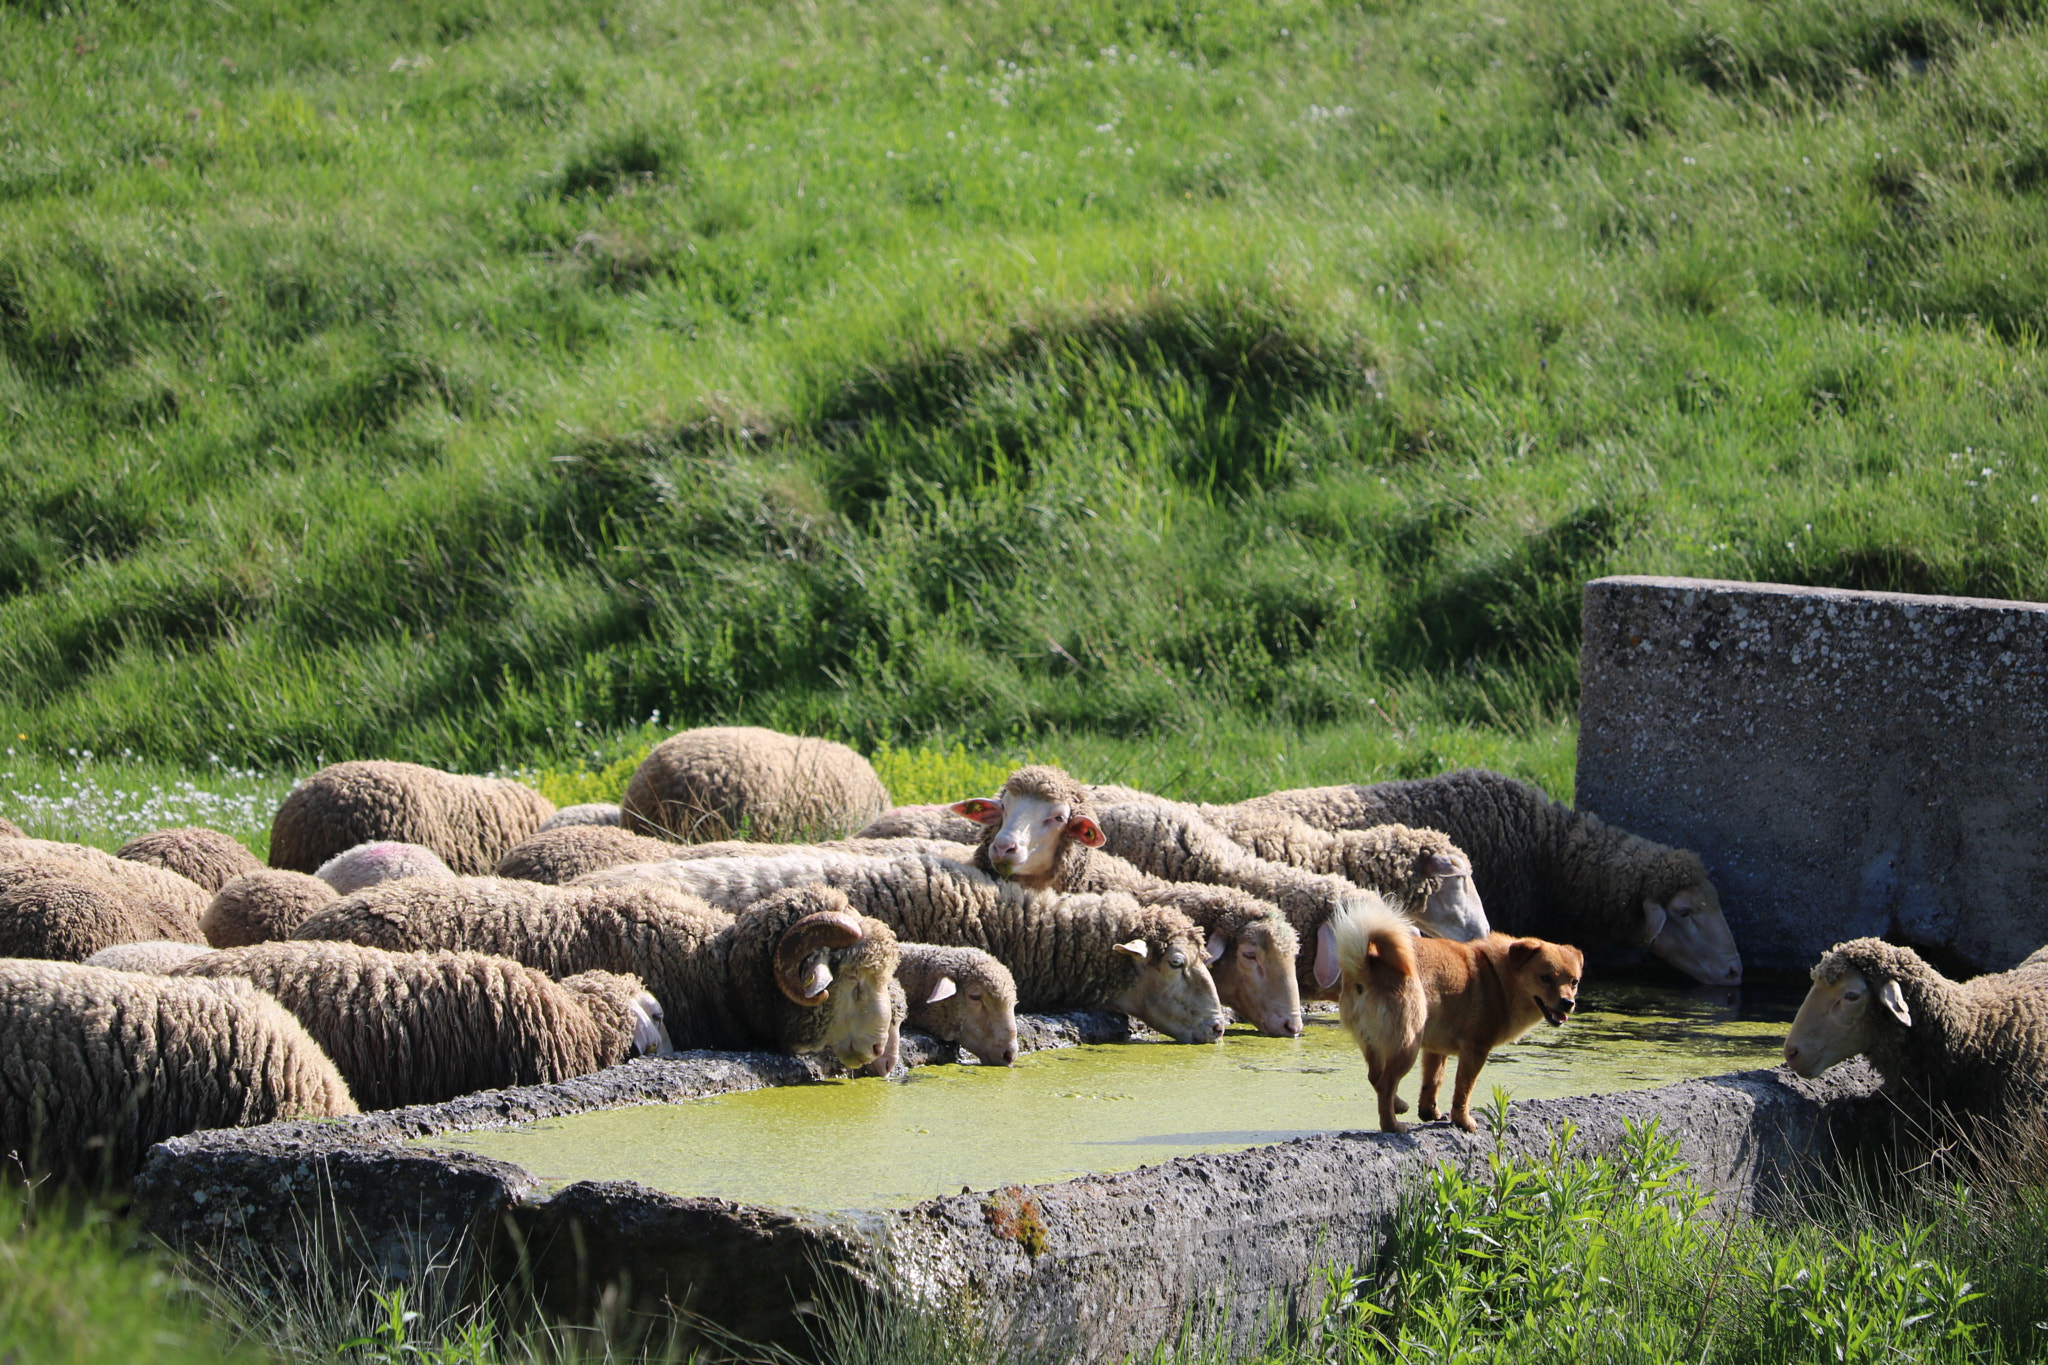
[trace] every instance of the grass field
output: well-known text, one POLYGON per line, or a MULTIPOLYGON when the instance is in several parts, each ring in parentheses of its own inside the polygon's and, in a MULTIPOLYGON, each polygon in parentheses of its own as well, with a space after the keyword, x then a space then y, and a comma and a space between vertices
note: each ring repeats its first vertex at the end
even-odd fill
POLYGON ((530 0, 93 4, 11 0, 0 29, 0 718, 25 747, 272 772, 373 752, 468 768, 586 764, 620 733, 720 719, 988 753, 1039 752, 1215 791, 1487 760, 1569 788, 1579 583, 1634 570, 2048 598, 2040 330, 2048 287, 2048 69, 2031 6, 1994 0, 1402 3, 543 4, 530 0))

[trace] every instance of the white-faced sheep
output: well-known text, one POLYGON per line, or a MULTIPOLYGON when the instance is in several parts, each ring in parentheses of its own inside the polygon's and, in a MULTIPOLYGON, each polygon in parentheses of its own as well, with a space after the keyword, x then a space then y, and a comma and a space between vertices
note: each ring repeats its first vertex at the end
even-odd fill
POLYGON ((556 980, 509 959, 468 952, 391 952, 349 943, 293 941, 213 952, 171 971, 173 977, 248 980, 292 1012, 338 1067, 357 1103, 366 1110, 439 1102, 477 1091, 561 1081, 666 1049, 660 1007, 634 976, 592 971, 556 980))
POLYGON ((538 827, 543 831, 572 826, 620 826, 623 820, 623 808, 615 803, 582 803, 559 809, 538 827))
POLYGON ((2048 953, 2038 953, 2012 970, 1956 983, 1944 977, 1913 951, 1871 937, 1835 944, 1811 970, 1813 983, 1790 1028, 1784 1048, 1786 1063, 1799 1076, 1813 1077, 1856 1055, 1866 1056, 1885 1081, 1885 1091, 1925 1136, 1938 1133, 1940 1125, 1960 1119, 1979 1126, 1985 1148, 2012 1138, 2039 1140, 2048 1110, 2048 953))
POLYGON ((31 1172, 47 1172, 89 1183, 126 1183, 153 1143, 202 1129, 354 1114, 357 1109, 336 1067, 288 1011, 248 983, 182 980, 60 962, 0 961, 0 1151, 15 1152, 31 1172))
POLYGON ((955 1043, 988 1065, 1012 1066, 1017 1054, 1016 987, 1013 975, 990 954, 975 948, 900 942, 901 957, 896 976, 908 999, 908 1025, 939 1039, 955 1043))
POLYGON ((850 839, 811 844, 780 844, 730 840, 699 844, 685 844, 653 838, 610 827, 579 826, 539 832, 511 849, 500 863, 495 875, 556 885, 565 884, 587 873, 634 863, 735 856, 764 857, 796 852, 837 851, 890 856, 901 853, 933 852, 956 857, 967 851, 955 844, 909 839, 850 839))
POLYGON ((335 856, 366 842, 389 841, 419 844, 430 849, 459 874, 489 873, 507 849, 534 832, 556 808, 545 797, 516 781, 454 774, 415 764, 389 761, 355 761, 332 765, 313 774, 287 796, 273 820, 270 853, 272 867, 310 873, 335 856))
POLYGON ((417 876, 452 876, 457 874, 432 850, 420 844, 391 841, 371 841, 348 849, 327 860, 312 874, 332 887, 338 895, 348 895, 379 882, 417 876))
POLYGON ((200 928, 207 944, 218 950, 289 938, 301 923, 338 898, 332 886, 309 874, 264 868, 231 881, 219 890, 200 917, 200 928))
POLYGON ((894 935, 885 924, 849 913, 845 897, 818 887, 766 902, 737 918, 659 885, 559 888, 507 879, 453 878, 387 882, 336 902, 299 927, 298 939, 348 941, 395 951, 469 950, 509 957, 559 978, 590 970, 637 973, 662 1007, 675 1046, 729 1049, 768 1046, 798 1053, 830 1048, 848 1068, 865 1067, 882 1054, 888 1030, 888 985, 899 959, 894 935))
POLYGON ((166 975, 173 969, 214 951, 205 945, 171 941, 147 941, 115 945, 101 950, 84 959, 83 965, 155 975, 166 975))
POLYGON ((959 861, 924 854, 882 858, 841 852, 638 864, 588 874, 575 885, 629 885, 644 881, 673 886, 721 907, 739 909, 783 887, 819 882, 842 890, 860 912, 886 922, 909 941, 979 947, 1009 967, 1016 981, 1019 1006, 1035 1010, 1108 1009, 1130 1014, 1180 1042, 1210 1042, 1221 1036, 1225 1023, 1208 962, 1207 936, 1181 912, 1162 906, 1140 907, 1129 895, 1036 892, 993 878, 959 861))
POLYGON ((153 866, 184 877, 209 892, 214 892, 231 879, 262 868, 263 864, 235 839, 223 833, 197 826, 151 831, 130 840, 117 851, 116 857, 153 866))
POLYGON ((129 910, 144 931, 132 935, 128 941, 144 938, 199 939, 197 924, 211 893, 183 876, 146 863, 127 860, 89 846, 35 839, 0 840, 0 863, 45 863, 51 866, 83 867, 118 886, 129 910))
POLYGON ((964 800, 951 807, 958 815, 977 824, 983 835, 970 856, 973 867, 1032 890, 1097 893, 1120 891, 1142 903, 1179 909, 1207 934, 1218 998, 1239 1017, 1270 1036, 1299 1036, 1303 1026, 1297 958, 1302 938, 1280 908, 1233 886, 1162 880, 1103 850, 1104 836, 1085 788, 1060 769, 1039 765, 1015 770, 994 797, 964 800))
POLYGON ((910 838, 943 841, 972 846, 979 841, 981 830, 979 825, 958 815, 951 804, 920 804, 891 807, 856 832, 855 838, 910 838))
MULTIPOLYGON (((76 962, 115 944, 154 940, 202 941, 195 914, 166 914, 135 893, 133 885, 106 875, 104 867, 44 854, 31 861, 0 860, 0 957, 53 959, 76 962)), ((126 864, 139 873, 150 873, 169 880, 174 876, 140 864, 126 864)))
POLYGON ((846 745, 754 727, 709 727, 680 732, 655 747, 635 771, 621 800, 626 828, 641 832, 671 835, 689 843, 744 837, 766 841, 838 837, 862 826, 888 805, 887 793, 868 761, 846 745))
POLYGON ((1427 779, 1282 791, 1225 808, 1235 816, 1289 814, 1316 828, 1337 832, 1396 823, 1445 831, 1471 859, 1475 882, 1494 927, 1509 933, 1567 940, 1585 949, 1643 946, 1706 985, 1729 985, 1742 980, 1741 958, 1699 856, 1627 833, 1557 802, 1529 783, 1486 770, 1464 770, 1427 779))

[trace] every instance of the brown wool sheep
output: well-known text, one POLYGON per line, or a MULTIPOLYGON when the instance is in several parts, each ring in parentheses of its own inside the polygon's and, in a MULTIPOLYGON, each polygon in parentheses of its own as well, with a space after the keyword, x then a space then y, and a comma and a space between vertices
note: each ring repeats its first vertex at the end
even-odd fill
POLYGON ((1085 893, 1124 892, 1143 905, 1165 906, 1181 911, 1206 933, 1218 998, 1240 1018, 1270 1036, 1299 1036, 1304 1026, 1296 962, 1302 939, 1281 908, 1236 887, 1156 877, 1102 848, 1105 836, 1085 787, 1056 766, 1032 765, 1013 771, 994 798, 961 800, 951 810, 979 825, 982 835, 971 856, 972 865, 983 872, 1030 889, 1085 893))
POLYGON ((540 831, 578 825, 595 826, 619 826, 624 818, 622 809, 617 803, 583 803, 559 809, 541 824, 540 831))
POLYGON ((903 942, 896 980, 907 995, 908 1027, 955 1044, 988 1065, 1013 1066, 1017 1055, 1016 984, 1012 974, 990 954, 974 948, 903 942))
POLYGON ((0 838, 24 838, 28 837, 21 828, 3 816, 0 816, 0 838))
POLYGON ((648 884, 619 887, 554 887, 508 879, 456 878, 386 882, 331 905, 298 928, 299 939, 350 941, 397 951, 460 949, 507 956, 559 978, 590 969, 636 973, 661 1005, 677 1048, 778 1047, 794 1053, 829 1047, 848 1068, 868 1066, 883 1051, 888 1027, 887 988, 898 959, 896 941, 887 924, 849 914, 845 897, 818 886, 751 907, 737 919, 666 887, 648 884))
POLYGON ((205 942, 215 949, 237 948, 291 937, 299 925, 339 897, 331 885, 309 874, 263 868, 227 883, 214 897, 199 919, 205 942))
POLYGON ((214 951, 205 945, 169 941, 148 941, 115 945, 101 950, 84 959, 83 965, 155 975, 165 975, 175 968, 214 951))
POLYGON ((937 840, 973 846, 981 838, 981 826, 959 815, 948 804, 921 804, 891 807, 856 832, 855 838, 870 839, 901 838, 937 840))
POLYGON ((506 958, 463 952, 398 953, 345 943, 292 941, 215 952, 172 970, 173 977, 248 980, 292 1012, 336 1064, 360 1107, 371 1110, 445 1101, 476 1091, 557 1082, 664 1049, 659 1007, 634 976, 589 971, 557 981, 506 958))
MULTIPOLYGON (((194 916, 158 913, 128 885, 107 875, 101 866, 45 855, 30 861, 0 861, 0 955, 9 958, 40 958, 76 962, 115 944, 155 940, 203 942, 194 916)), ((139 864, 128 864, 140 872, 156 872, 139 864)))
POLYGON ((840 837, 869 822, 888 805, 888 794, 868 761, 846 745, 754 727, 707 727, 680 732, 655 747, 634 773, 621 800, 625 827, 636 832, 667 835, 692 843, 743 837, 767 842, 840 837))
POLYGON ((534 832, 556 807, 534 790, 511 780, 453 774, 420 765, 390 761, 356 761, 332 765, 313 774, 286 797, 273 821, 270 854, 272 867, 310 873, 335 856, 366 842, 387 841, 420 844, 431 850, 459 875, 487 874, 510 847, 534 832))
POLYGON ((1496 930, 1570 942, 1585 950, 1646 948, 1707 985, 1730 985, 1742 980, 1741 958, 1703 864, 1696 854, 1637 837, 1551 799, 1537 786, 1494 772, 1470 769, 1425 779, 1284 791, 1204 812, 1208 816, 1286 815, 1331 832, 1394 824, 1443 831, 1471 858, 1476 889, 1496 930))
POLYGON ((2048 1113, 2048 952, 2037 953, 2012 970, 1957 982, 1945 978, 1912 950, 1870 937, 1835 944, 1811 970, 1813 983, 1792 1024, 1784 1048, 1787 1065, 1799 1076, 1813 1077, 1856 1055, 1866 1056, 1885 1081, 1885 1091, 1921 1136, 1938 1136, 1949 1121, 1966 1120, 1984 1150, 2014 1139, 2040 1143, 2048 1113))
POLYGON ((130 939, 156 938, 202 941, 197 923, 211 893, 183 876, 149 864, 127 860, 88 846, 36 839, 0 840, 0 863, 46 863, 68 867, 83 867, 119 887, 122 898, 141 931, 130 939))
POLYGON ((32 1175, 47 1172, 88 1185, 127 1183, 154 1142, 203 1129, 354 1114, 357 1108, 335 1066, 289 1012, 248 983, 183 980, 60 962, 0 960, 0 1152, 14 1153, 32 1175))
POLYGON ((131 839, 115 853, 120 858, 149 865, 183 876, 211 894, 228 881, 261 868, 263 864, 241 844, 226 834, 199 826, 157 830, 131 839))
POLYGON ((679 890, 719 908, 740 911, 784 888, 822 883, 843 892, 859 913, 884 921, 911 941, 976 947, 995 955, 1014 975, 1022 1007, 1041 1010, 1106 1009, 1130 1014, 1181 1042, 1209 1043, 1221 1036, 1226 1024, 1208 962, 1207 937, 1184 913, 1167 906, 1139 906, 1129 895, 1035 892, 988 875, 959 860, 923 854, 882 857, 828 851, 761 857, 683 860, 606 869, 586 876, 569 889, 659 885, 679 890))
POLYGON ((957 857, 968 851, 963 846, 939 841, 911 839, 848 839, 809 844, 781 844, 731 840, 697 844, 683 844, 599 826, 579 826, 539 832, 508 852, 495 875, 557 885, 565 884, 589 872, 638 863, 734 856, 771 857, 791 852, 836 851, 888 856, 928 852, 957 857))

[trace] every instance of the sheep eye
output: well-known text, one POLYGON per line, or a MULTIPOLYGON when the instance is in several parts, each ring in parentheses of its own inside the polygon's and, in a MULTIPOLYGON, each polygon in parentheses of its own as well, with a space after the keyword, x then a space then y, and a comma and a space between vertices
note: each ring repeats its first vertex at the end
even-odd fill
POLYGON ((1246 948, 1241 950, 1240 955, 1243 960, 1248 961, 1256 961, 1258 956, 1257 949, 1246 948))
POLYGON ((983 997, 981 992, 977 991, 969 991, 969 999, 979 1002, 983 997))

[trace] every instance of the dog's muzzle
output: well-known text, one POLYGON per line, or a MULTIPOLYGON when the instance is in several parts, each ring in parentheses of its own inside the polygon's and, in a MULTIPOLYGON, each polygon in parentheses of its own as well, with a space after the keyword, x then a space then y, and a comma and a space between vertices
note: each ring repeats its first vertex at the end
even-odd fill
POLYGON ((1563 1000, 1554 1008, 1539 995, 1535 999, 1546 1021, 1553 1026, 1562 1026, 1571 1015, 1576 1002, 1572 1000, 1563 1000))

